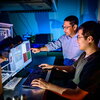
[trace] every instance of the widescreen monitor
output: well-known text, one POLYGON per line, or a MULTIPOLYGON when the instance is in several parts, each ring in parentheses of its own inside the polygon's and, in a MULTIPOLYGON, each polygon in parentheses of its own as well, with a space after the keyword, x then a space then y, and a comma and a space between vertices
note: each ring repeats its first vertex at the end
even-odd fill
POLYGON ((20 71, 22 69, 28 65, 32 60, 32 58, 30 48, 30 42, 28 41, 24 41, 23 43, 19 45, 14 48, 13 48, 10 50, 9 59, 11 71, 13 71, 13 75, 14 75, 20 71))
POLYGON ((22 43, 11 49, 10 48, 9 59, 9 65, 8 63, 9 67, 6 66, 2 67, 2 72, 5 73, 9 74, 10 72, 10 76, 14 77, 13 76, 15 75, 29 64, 32 62, 32 57, 30 49, 30 41, 29 40, 25 41, 22 43))

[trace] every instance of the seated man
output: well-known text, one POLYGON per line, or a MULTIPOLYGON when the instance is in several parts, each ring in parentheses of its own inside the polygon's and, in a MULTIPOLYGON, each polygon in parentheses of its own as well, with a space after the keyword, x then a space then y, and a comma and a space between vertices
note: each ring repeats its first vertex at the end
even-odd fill
POLYGON ((79 27, 78 31, 78 35, 77 39, 79 46, 80 50, 84 50, 85 51, 74 64, 75 65, 68 67, 70 66, 58 66, 45 64, 41 64, 40 67, 45 66, 42 68, 54 68, 54 67, 60 70, 67 70, 65 71, 70 72, 75 71, 75 73, 74 77, 66 87, 61 87, 45 81, 44 80, 40 78, 41 79, 36 79, 31 82, 32 86, 36 86, 44 89, 49 90, 60 95, 61 96, 69 100, 99 100, 100 98, 100 94, 98 90, 100 90, 100 51, 98 47, 98 43, 100 39, 100 25, 97 23, 93 21, 89 21, 84 23, 79 27), (74 89, 73 87, 72 84, 74 85, 74 89))

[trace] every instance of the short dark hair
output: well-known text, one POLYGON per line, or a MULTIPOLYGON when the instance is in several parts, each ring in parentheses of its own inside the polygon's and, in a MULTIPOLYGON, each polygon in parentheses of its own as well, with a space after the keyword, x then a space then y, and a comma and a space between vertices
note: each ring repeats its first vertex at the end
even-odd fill
POLYGON ((65 21, 69 21, 71 25, 76 25, 74 24, 78 25, 79 22, 77 17, 73 15, 67 17, 63 20, 65 21))
POLYGON ((94 21, 88 21, 84 23, 79 26, 78 30, 81 29, 83 30, 83 33, 82 33, 85 39, 89 36, 92 36, 96 45, 98 45, 100 38, 100 24, 94 21))
POLYGON ((13 38, 12 37, 8 37, 4 39, 5 40, 0 41, 0 50, 4 50, 4 49, 12 46, 13 42, 13 38))
POLYGON ((23 40, 21 36, 20 35, 16 35, 13 39, 14 46, 15 45, 17 45, 23 42, 23 40))

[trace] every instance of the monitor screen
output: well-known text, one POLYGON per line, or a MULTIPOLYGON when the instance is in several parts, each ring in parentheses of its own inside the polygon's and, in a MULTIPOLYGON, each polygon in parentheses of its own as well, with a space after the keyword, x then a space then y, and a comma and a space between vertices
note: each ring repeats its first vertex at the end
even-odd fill
POLYGON ((19 45, 14 48, 11 49, 9 55, 9 57, 10 69, 13 73, 12 76, 13 76, 26 66, 32 61, 32 58, 30 48, 30 42, 28 41, 24 41, 23 43, 19 45))
POLYGON ((2 83, 6 81, 9 77, 13 77, 15 75, 29 64, 31 63, 32 59, 30 48, 30 41, 26 40, 28 41, 25 41, 22 43, 11 49, 10 50, 8 61, 8 63, 6 64, 3 65, 5 66, 1 66, 2 70, 2 83))
POLYGON ((0 41, 1 41, 9 37, 13 37, 11 33, 11 30, 8 28, 0 28, 0 41))

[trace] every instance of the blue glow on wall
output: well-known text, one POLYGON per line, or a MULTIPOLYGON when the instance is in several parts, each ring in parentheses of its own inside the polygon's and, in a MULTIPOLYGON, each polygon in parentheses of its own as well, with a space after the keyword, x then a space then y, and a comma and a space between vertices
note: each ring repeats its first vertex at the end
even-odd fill
POLYGON ((53 34, 53 39, 56 40, 62 35, 64 34, 62 27, 61 27, 63 23, 64 18, 70 15, 76 15, 79 19, 79 23, 82 23, 89 20, 93 20, 97 21, 97 4, 98 0, 92 0, 90 3, 90 0, 83 0, 84 3, 85 1, 85 5, 82 5, 84 7, 82 12, 81 9, 82 11, 81 7, 81 0, 58 0, 57 9, 57 11, 55 12, 32 12, 24 13, 26 12, 22 13, 9 13, 9 17, 10 21, 14 26, 14 30, 16 33, 17 34, 22 36, 26 34, 31 35, 39 34, 41 33, 46 34, 44 33, 49 33, 53 34))
POLYGON ((84 8, 85 8, 83 14, 83 22, 93 20, 93 21, 97 21, 97 14, 98 4, 98 0, 90 0, 92 1, 88 0, 84 0, 85 3, 84 8))
POLYGON ((50 29, 49 18, 49 13, 47 12, 41 12, 43 13, 39 12, 37 13, 35 13, 35 18, 37 23, 38 31, 39 35, 41 33, 50 33, 50 29))

